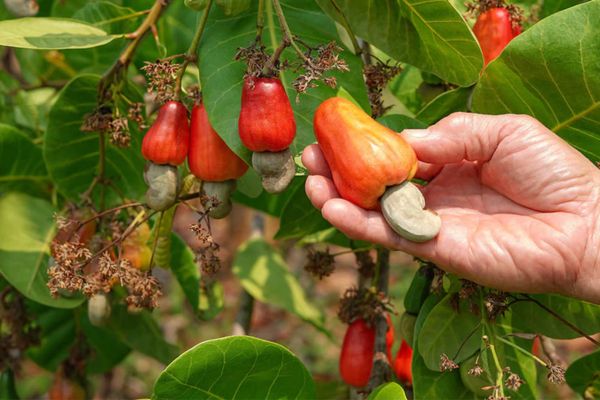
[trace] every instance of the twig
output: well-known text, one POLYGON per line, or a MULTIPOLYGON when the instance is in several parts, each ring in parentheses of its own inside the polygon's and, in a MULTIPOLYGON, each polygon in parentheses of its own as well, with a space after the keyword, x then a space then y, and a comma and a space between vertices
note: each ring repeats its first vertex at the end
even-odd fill
POLYGON ((258 11, 257 15, 256 32, 256 37, 255 41, 258 43, 262 42, 262 33, 264 26, 264 1, 266 0, 258 0, 258 11))
POLYGON ((180 69, 178 71, 175 83, 175 98, 179 98, 181 93, 181 85, 184 73, 188 65, 192 62, 196 62, 197 58, 197 49, 203 34, 208 18, 209 13, 212 5, 212 0, 208 0, 207 5, 202 15, 191 43, 185 55, 185 57, 180 69))
POLYGON ((341 24, 345 29, 349 36, 353 46, 355 54, 361 57, 362 53, 362 49, 357 39, 357 38, 352 29, 347 18, 335 0, 330 0, 331 3, 341 17, 341 24))
POLYGON ((298 55, 300 57, 309 65, 313 68, 315 67, 310 59, 306 55, 299 47, 295 41, 286 20, 282 9, 279 0, 273 0, 273 5, 279 21, 279 23, 284 35, 283 40, 287 40, 293 48, 298 55))
MULTIPOLYGON (((368 391, 371 392, 383 383, 388 382, 392 379, 392 374, 391 367, 387 358, 387 346, 386 339, 388 328, 387 319, 385 313, 376 317, 376 329, 373 366, 369 380, 368 391)), ((377 268, 374 280, 377 288, 377 292, 387 294, 388 290, 389 274, 389 267, 390 251, 380 247, 377 250, 377 268)))

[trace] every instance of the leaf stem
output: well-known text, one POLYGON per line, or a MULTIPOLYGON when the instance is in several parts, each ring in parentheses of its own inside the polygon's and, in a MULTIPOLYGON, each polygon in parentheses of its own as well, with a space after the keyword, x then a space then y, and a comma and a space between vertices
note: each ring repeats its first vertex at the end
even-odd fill
POLYGON ((487 337, 484 337, 487 342, 488 348, 492 355, 497 371, 496 384, 496 389, 494 390, 499 390, 501 398, 504 398, 503 377, 503 370, 496 352, 494 344, 491 343, 487 337))
POLYGON ((175 98, 179 99, 181 94, 181 87, 183 76, 188 65, 192 62, 197 62, 197 53, 198 47, 207 23, 209 13, 212 6, 213 0, 208 0, 207 5, 203 12, 191 43, 187 51, 183 62, 177 74, 175 85, 175 98))
POLYGON ((258 3, 258 9, 256 27, 256 37, 255 41, 259 44, 262 40, 262 34, 264 26, 264 1, 266 0, 259 0, 258 3))
POLYGON ((526 350, 512 342, 511 341, 497 335, 496 339, 505 344, 527 355, 532 358, 537 362, 544 367, 548 368, 548 364, 538 357, 536 356, 532 353, 526 350))

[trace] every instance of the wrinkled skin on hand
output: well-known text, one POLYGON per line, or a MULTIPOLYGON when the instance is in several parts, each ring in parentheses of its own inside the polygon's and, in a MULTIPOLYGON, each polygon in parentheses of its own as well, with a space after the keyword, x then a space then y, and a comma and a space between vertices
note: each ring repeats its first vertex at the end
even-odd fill
POLYGON ((411 243, 395 234, 379 212, 364 210, 339 197, 324 158, 315 144, 306 148, 301 159, 312 175, 307 179, 306 190, 313 204, 322 211, 323 216, 351 238, 374 242, 430 260, 445 270, 484 285, 504 290, 535 293, 554 292, 600 303, 600 270, 599 265, 600 235, 597 225, 600 203, 600 173, 597 167, 576 150, 533 118, 519 115, 489 116, 456 112, 425 130, 405 130, 403 135, 414 149, 420 162, 416 177, 430 181, 423 191, 428 206, 442 217, 441 231, 435 239, 425 243, 411 243))

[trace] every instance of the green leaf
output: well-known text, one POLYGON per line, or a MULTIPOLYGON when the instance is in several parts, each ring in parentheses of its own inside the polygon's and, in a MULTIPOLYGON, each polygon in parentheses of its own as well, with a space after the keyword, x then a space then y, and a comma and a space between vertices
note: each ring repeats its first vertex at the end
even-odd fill
POLYGON ((235 16, 247 10, 250 6, 252 0, 216 0, 217 5, 222 8, 224 14, 228 16, 235 16))
POLYGON ((400 132, 405 129, 419 129, 428 127, 424 123, 418 120, 402 115, 387 115, 377 119, 381 124, 397 132, 400 132))
MULTIPOLYGON (((247 193, 249 192, 242 192, 239 187, 241 182, 238 182, 238 190, 233 195, 233 199, 237 202, 252 208, 259 210, 276 217, 280 216, 285 206, 296 191, 298 187, 303 187, 306 178, 296 176, 285 191, 278 195, 270 194, 262 190, 259 178, 256 182, 260 191, 257 196, 252 196, 247 193)), ((251 168, 249 171, 253 171, 251 168)))
POLYGON ((176 235, 172 232, 171 245, 171 268, 187 299, 190 303, 194 312, 198 312, 199 308, 200 290, 200 272, 193 253, 187 245, 176 235))
POLYGON ((567 370, 565 377, 567 382, 571 388, 585 398, 597 398, 596 396, 600 395, 600 374, 597 372, 600 371, 600 351, 597 351, 578 359, 571 364, 567 370))
POLYGON ((444 92, 435 98, 421 109, 417 114, 415 118, 427 124, 432 124, 453 112, 463 111, 467 111, 468 101, 473 90, 471 87, 463 87, 444 92))
POLYGON ((113 307, 110 319, 107 326, 122 342, 131 348, 157 360, 162 363, 167 364, 173 360, 179 353, 178 347, 165 341, 159 326, 150 313, 144 310, 136 313, 129 313, 125 306, 118 305, 113 307))
POLYGON ((301 237, 321 231, 332 227, 322 216, 321 212, 312 205, 305 192, 304 186, 305 178, 303 178, 302 183, 296 186, 290 196, 281 213, 281 220, 280 227, 274 238, 280 240, 301 237))
POLYGON ((18 400, 20 398, 16 390, 15 384, 14 373, 10 368, 5 368, 0 374, 0 399, 18 400))
POLYGON ((69 19, 36 17, 38 18, 24 18, 0 21, 0 45, 10 47, 51 50, 49 49, 74 49, 89 48, 103 45, 112 41, 117 36, 109 35, 104 31, 96 27, 69 19))
POLYGON ((544 19, 511 41, 498 59, 488 65, 473 95, 473 111, 481 113, 493 114, 514 113, 531 115, 562 137, 594 161, 600 160, 600 133, 597 128, 600 123, 600 27, 595 21, 600 20, 600 2, 592 1, 569 9, 544 19))
MULTIPOLYGON (((44 156, 48 170, 59 191, 69 199, 79 201, 79 195, 87 189, 97 172, 99 162, 99 143, 98 134, 81 132, 80 128, 86 115, 96 110, 98 77, 93 75, 82 75, 75 78, 63 89, 51 110, 44 148, 44 156)), ((131 146, 125 149, 117 148, 107 143, 106 148, 106 177, 129 198, 136 199, 141 197, 146 188, 143 178, 144 160, 140 153, 141 136, 134 124, 130 124, 131 136, 131 146)))
POLYGON ((14 190, 26 192, 32 194, 39 194, 48 191, 48 187, 50 183, 49 177, 42 156, 42 152, 40 148, 34 144, 30 138, 16 129, 8 125, 0 124, 0 193, 14 190))
MULTIPOLYGON (((406 62, 423 70, 431 72, 446 80, 466 87, 475 82, 483 65, 481 51, 471 31, 458 11, 446 0, 335 0, 336 4, 348 21, 355 34, 399 61, 406 62)), ((335 20, 341 21, 341 15, 332 4, 331 0, 316 0, 335 20)))
POLYGON ((154 386, 152 398, 156 400, 179 398, 213 399, 315 399, 315 387, 311 375, 301 362, 289 350, 278 344, 251 337, 226 337, 201 343, 182 354, 161 373, 154 386))
POLYGON ((224 290, 220 281, 216 280, 213 280, 202 284, 200 291, 200 300, 197 314, 199 318, 206 321, 211 320, 217 316, 224 308, 224 290))
POLYGON ((546 1, 541 4, 541 8, 540 13, 541 17, 544 18, 560 11, 579 4, 583 3, 588 0, 554 0, 552 1, 546 1))
POLYGON ((48 114, 56 94, 56 90, 52 88, 40 88, 28 91, 19 91, 14 98, 15 102, 15 120, 18 125, 28 128, 36 132, 41 132, 45 130, 47 126, 48 114))
MULTIPOLYGON (((220 8, 213 6, 199 50, 199 65, 201 72, 201 86, 203 90, 203 98, 213 127, 226 142, 230 148, 249 163, 250 153, 242 144, 238 134, 238 118, 241 106, 241 95, 245 63, 233 60, 238 48, 249 46, 255 40, 256 31, 257 1, 253 1, 250 9, 234 17, 225 16, 220 8)), ((293 33, 312 46, 338 40, 337 30, 334 22, 323 13, 312 0, 282 0, 281 4, 287 21, 293 33)), ((310 89, 295 101, 296 93, 291 85, 298 74, 291 68, 282 72, 281 79, 291 100, 297 126, 297 135, 291 149, 295 156, 309 144, 315 142, 312 125, 313 113, 323 100, 336 95, 337 90, 320 83, 319 87, 310 89)), ((338 85, 344 87, 363 107, 368 107, 368 100, 363 79, 360 59, 348 51, 343 51, 340 56, 349 64, 350 72, 331 74, 337 78, 338 85)), ((280 44, 280 30, 270 2, 265 2, 265 26, 262 40, 269 52, 280 44)), ((285 49, 282 59, 294 59, 298 58, 291 49, 285 49)))
POLYGON ((460 307, 458 311, 453 308, 451 295, 447 295, 444 299, 431 310, 420 331, 418 338, 418 348, 426 366, 433 371, 439 371, 440 356, 443 353, 458 363, 472 355, 480 347, 481 339, 481 322, 479 317, 472 314, 465 302, 461 302, 460 307))
POLYGON ((92 351, 87 361, 86 372, 93 374, 100 374, 109 371, 121 362, 130 352, 130 347, 123 343, 116 334, 109 329, 92 325, 86 314, 82 314, 80 320, 80 326, 85 336, 87 342, 91 347, 92 351))
MULTIPOLYGON (((557 339, 570 339, 582 336, 581 335, 560 321, 541 307, 533 302, 529 301, 520 301, 515 303, 510 307, 512 318, 512 324, 514 332, 522 332, 535 333, 557 339), (533 314, 537 318, 530 318, 533 314)), ((600 332, 600 306, 570 298, 557 295, 543 294, 545 295, 531 295, 532 298, 536 300, 549 309, 587 334, 591 335, 600 332)))
POLYGON ((402 387, 398 384, 394 382, 388 382, 378 387, 368 396, 367 400, 406 400, 407 398, 405 393, 402 387))
MULTIPOLYGON (((474 400, 478 398, 468 389, 463 384, 458 370, 443 372, 434 371, 428 368, 420 354, 419 341, 416 339, 413 351, 412 373, 413 371, 413 387, 415 399, 472 399, 474 400)), ((415 338, 421 335, 423 325, 427 320, 430 313, 440 301, 440 297, 432 294, 428 298, 423 305, 419 313, 415 327, 415 338)))
POLYGON ((75 341, 76 331, 75 319, 72 310, 64 310, 36 305, 32 307, 41 331, 40 336, 41 341, 39 345, 28 349, 27 354, 36 364, 50 371, 55 371, 61 363, 68 357, 70 349, 75 341))
POLYGON ((80 297, 72 298, 52 298, 47 285, 47 268, 49 257, 49 245, 55 233, 53 215, 54 209, 48 202, 19 193, 9 193, 0 198, 0 260, 0 272, 12 286, 29 299, 49 306, 61 308, 70 308, 78 306, 84 300, 80 297))
POLYGON ((324 326, 324 316, 321 310, 309 302, 303 289, 295 277, 290 273, 284 260, 276 250, 262 239, 256 238, 247 241, 240 247, 233 263, 232 269, 235 275, 239 278, 242 285, 253 297, 261 301, 283 308, 315 326, 319 330, 326 332, 324 326))

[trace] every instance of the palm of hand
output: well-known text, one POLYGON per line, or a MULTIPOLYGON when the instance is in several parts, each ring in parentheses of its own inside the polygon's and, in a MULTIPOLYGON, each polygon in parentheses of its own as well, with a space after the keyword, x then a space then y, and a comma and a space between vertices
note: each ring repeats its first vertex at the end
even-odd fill
MULTIPOLYGON (((507 127, 511 132, 497 140, 492 133, 458 147, 460 154, 440 154, 439 145, 434 151, 426 139, 421 145, 407 136, 422 161, 443 163, 421 169, 421 176, 431 179, 423 191, 429 208, 438 212, 442 219, 442 228, 437 238, 424 244, 410 243, 393 234, 379 213, 363 210, 337 197, 333 184, 322 176, 318 186, 328 185, 329 199, 314 191, 315 180, 307 181, 307 192, 317 207, 323 207, 323 216, 353 238, 374 241, 431 260, 448 271, 484 285, 506 290, 530 292, 558 292, 590 299, 589 288, 600 276, 595 270, 598 242, 593 239, 599 196, 600 178, 597 170, 587 159, 541 125, 526 119, 507 127), (493 145, 486 142, 487 138, 498 141, 493 145)), ((311 172, 323 171, 321 154, 315 157, 311 154, 316 148, 310 148, 305 158, 311 172)), ((441 124, 440 129, 452 129, 441 124)))

